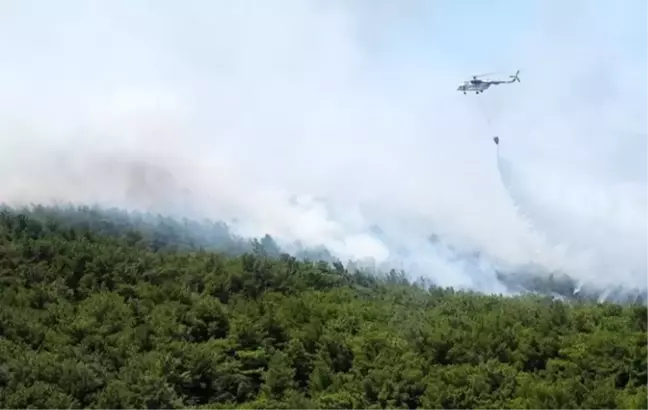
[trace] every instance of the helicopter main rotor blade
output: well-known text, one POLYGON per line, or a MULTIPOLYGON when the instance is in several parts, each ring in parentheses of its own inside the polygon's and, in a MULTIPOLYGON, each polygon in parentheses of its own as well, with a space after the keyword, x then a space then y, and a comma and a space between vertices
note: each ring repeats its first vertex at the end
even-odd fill
POLYGON ((501 71, 497 71, 499 72, 491 72, 475 75, 473 75, 474 78, 487 76, 501 73, 501 71))

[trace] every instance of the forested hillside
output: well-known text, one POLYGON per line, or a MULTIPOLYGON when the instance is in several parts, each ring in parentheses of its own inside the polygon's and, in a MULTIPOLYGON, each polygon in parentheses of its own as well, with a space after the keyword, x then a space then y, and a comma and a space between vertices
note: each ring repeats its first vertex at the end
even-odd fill
MULTIPOLYGON (((139 223, 115 217, 106 218, 86 210, 40 208, 30 214, 6 209, 0 215, 0 405, 4 408, 168 408, 187 407, 214 408, 416 408, 646 408, 646 332, 647 312, 644 304, 617 305, 578 301, 569 304, 541 296, 503 297, 413 285, 396 272, 381 278, 349 270, 339 263, 308 262, 281 253, 269 237, 263 242, 234 241, 232 252, 209 250, 218 229, 203 231, 203 240, 178 235, 170 220, 166 234, 142 218, 139 223)), ((224 226, 221 235, 232 237, 224 226)))

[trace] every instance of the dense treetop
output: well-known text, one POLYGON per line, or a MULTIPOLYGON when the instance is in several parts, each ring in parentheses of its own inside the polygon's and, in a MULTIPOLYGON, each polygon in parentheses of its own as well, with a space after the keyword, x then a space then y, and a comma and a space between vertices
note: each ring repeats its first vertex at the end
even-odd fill
MULTIPOLYGON (((173 227, 180 222, 169 220, 164 234, 143 217, 137 222, 87 210, 38 208, 29 212, 6 209, 0 213, 0 405, 4 408, 174 408, 178 407, 227 408, 235 407, 262 408, 646 408, 646 331, 647 313, 644 304, 619 305, 584 301, 567 303, 540 296, 504 297, 415 285, 396 272, 378 277, 344 268, 343 264, 305 261, 281 253, 271 240, 231 242, 238 252, 215 252, 206 245, 214 241, 215 229, 204 231, 201 240, 181 236, 173 227)), ((231 236, 223 226, 222 235, 231 236)))

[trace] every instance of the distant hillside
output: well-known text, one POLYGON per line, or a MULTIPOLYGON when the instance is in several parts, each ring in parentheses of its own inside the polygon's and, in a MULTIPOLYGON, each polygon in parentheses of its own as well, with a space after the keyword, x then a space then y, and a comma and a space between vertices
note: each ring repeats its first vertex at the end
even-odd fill
MULTIPOLYGON (((80 206, 31 206, 17 209, 5 206, 0 209, 7 215, 24 215, 35 221, 47 224, 52 223, 63 229, 77 229, 115 238, 131 235, 138 236, 140 242, 153 250, 163 249, 184 251, 195 250, 205 250, 216 251, 235 256, 261 248, 277 257, 282 250, 268 234, 262 238, 243 238, 235 235, 225 223, 207 220, 197 221, 184 218, 180 219, 157 214, 111 208, 80 206)), ((306 249, 300 248, 297 257, 333 261, 333 257, 325 249, 306 249)))
MULTIPOLYGON (((46 224, 54 220, 60 226, 67 229, 79 229, 114 237, 133 235, 152 250, 162 249, 183 251, 198 250, 217 251, 234 257, 255 250, 277 258, 284 251, 269 234, 259 238, 243 238, 233 233, 226 223, 207 220, 200 221, 174 218, 163 215, 111 208, 79 206, 33 206, 17 209, 8 207, 0 208, 12 216, 18 212, 46 224)), ((639 303, 648 304, 648 291, 644 289, 628 289, 620 286, 614 289, 601 289, 580 283, 563 272, 548 272, 539 266, 516 266, 499 269, 497 279, 513 293, 534 293, 569 301, 589 300, 610 301, 617 303, 639 303)), ((324 261, 328 263, 342 263, 349 271, 366 270, 360 261, 339 261, 325 247, 305 248, 296 242, 291 255, 301 260, 324 261)), ((469 264, 473 261, 477 270, 480 257, 488 260, 488 256, 472 250, 463 250, 446 243, 436 235, 431 235, 429 241, 435 245, 444 246, 455 258, 469 264)), ((372 268, 371 273, 376 276, 388 275, 390 270, 379 272, 372 268)), ((419 278, 418 283, 435 284, 426 279, 419 278)), ((380 226, 373 229, 379 232, 380 226)), ((405 276, 406 272, 401 272, 401 276, 405 276)))

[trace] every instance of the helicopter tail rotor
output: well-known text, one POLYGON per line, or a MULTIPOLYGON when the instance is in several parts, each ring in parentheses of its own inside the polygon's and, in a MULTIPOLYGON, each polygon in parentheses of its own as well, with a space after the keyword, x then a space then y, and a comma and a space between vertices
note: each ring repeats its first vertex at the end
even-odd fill
POLYGON ((514 80, 512 81, 517 81, 519 84, 520 80, 518 76, 520 71, 521 70, 517 70, 516 74, 514 75, 508 76, 514 80))

